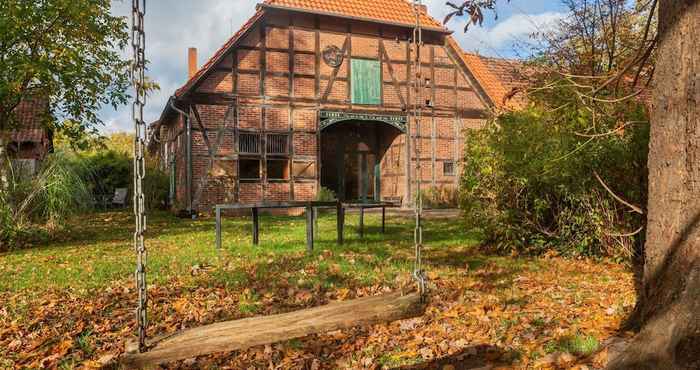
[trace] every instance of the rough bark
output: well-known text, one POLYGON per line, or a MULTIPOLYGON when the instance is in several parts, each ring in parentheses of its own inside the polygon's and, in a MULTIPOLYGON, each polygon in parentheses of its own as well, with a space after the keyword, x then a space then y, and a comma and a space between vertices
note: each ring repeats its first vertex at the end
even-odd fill
POLYGON ((638 314, 642 329, 622 354, 608 366, 612 369, 700 369, 700 112, 697 105, 700 100, 700 0, 662 0, 659 4, 659 45, 651 119, 651 135, 648 165, 649 171, 648 216, 643 283, 638 314))

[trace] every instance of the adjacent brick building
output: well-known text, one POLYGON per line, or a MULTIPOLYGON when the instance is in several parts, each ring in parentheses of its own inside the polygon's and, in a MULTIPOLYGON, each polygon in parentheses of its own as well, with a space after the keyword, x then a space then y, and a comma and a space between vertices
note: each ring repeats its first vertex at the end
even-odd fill
POLYGON ((421 162, 423 187, 457 187, 464 130, 480 127, 498 102, 490 72, 465 55, 441 23, 430 17, 424 9, 419 9, 424 45, 421 49, 423 91, 420 100, 423 116, 417 121, 411 115, 417 98, 411 84, 416 75, 412 64, 416 51, 412 42, 416 18, 413 6, 405 0, 268 0, 258 6, 255 15, 205 64, 196 71, 196 51, 190 49, 190 78, 170 99, 159 120, 152 125, 150 149, 159 153, 163 164, 171 173, 171 192, 176 208, 207 212, 216 203, 246 203, 268 201, 313 200, 322 186, 332 190, 343 200, 400 200, 409 207, 415 190, 416 160, 421 162), (419 152, 412 146, 418 131, 419 152))
POLYGON ((45 98, 35 96, 28 97, 21 101, 13 111, 15 117, 14 129, 8 131, 0 134, 5 136, 7 143, 6 148, 8 156, 11 160, 15 170, 24 170, 29 173, 33 173, 37 171, 41 162, 49 153, 53 151, 53 135, 51 130, 47 128, 46 123, 49 117, 49 111, 48 100, 45 98))

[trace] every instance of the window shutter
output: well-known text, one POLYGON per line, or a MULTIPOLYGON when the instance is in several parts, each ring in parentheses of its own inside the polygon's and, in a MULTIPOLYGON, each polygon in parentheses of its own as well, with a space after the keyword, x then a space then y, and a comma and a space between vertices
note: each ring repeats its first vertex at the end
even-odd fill
POLYGON ((352 59, 351 64, 352 103, 357 104, 378 105, 381 101, 381 79, 380 62, 376 60, 352 59))

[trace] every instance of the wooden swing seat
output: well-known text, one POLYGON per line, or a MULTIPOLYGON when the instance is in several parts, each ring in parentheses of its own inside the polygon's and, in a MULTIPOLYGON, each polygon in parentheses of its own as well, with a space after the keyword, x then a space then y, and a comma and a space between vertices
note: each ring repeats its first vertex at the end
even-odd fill
MULTIPOLYGON (((274 343, 315 334, 353 327, 394 321, 423 315, 425 307, 418 293, 404 295, 398 292, 383 295, 331 303, 327 305, 281 314, 248 318, 211 324, 186 330, 156 339, 149 344, 149 350, 143 353, 127 352, 120 361, 126 366, 140 368, 214 353, 241 350, 254 346, 274 343)), ((135 348, 132 342, 127 347, 135 348)))

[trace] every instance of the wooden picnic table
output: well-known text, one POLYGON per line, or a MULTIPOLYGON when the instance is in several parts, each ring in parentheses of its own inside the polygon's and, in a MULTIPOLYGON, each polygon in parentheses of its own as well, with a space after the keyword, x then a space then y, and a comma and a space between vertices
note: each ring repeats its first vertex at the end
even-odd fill
POLYGON ((307 251, 312 252, 314 247, 315 231, 317 228, 317 209, 326 208, 336 208, 336 221, 337 241, 338 245, 342 245, 344 241, 345 209, 359 209, 360 214, 359 221, 358 232, 361 238, 364 237, 364 209, 381 208, 381 232, 384 233, 385 229, 386 208, 399 207, 395 203, 387 202, 359 203, 351 203, 312 201, 293 201, 291 202, 265 202, 246 204, 220 204, 215 206, 216 222, 216 248, 220 250, 222 243, 221 220, 221 214, 223 210, 231 210, 250 209, 252 218, 252 237, 254 245, 258 245, 260 232, 259 209, 281 209, 304 208, 306 217, 306 233, 307 251))

